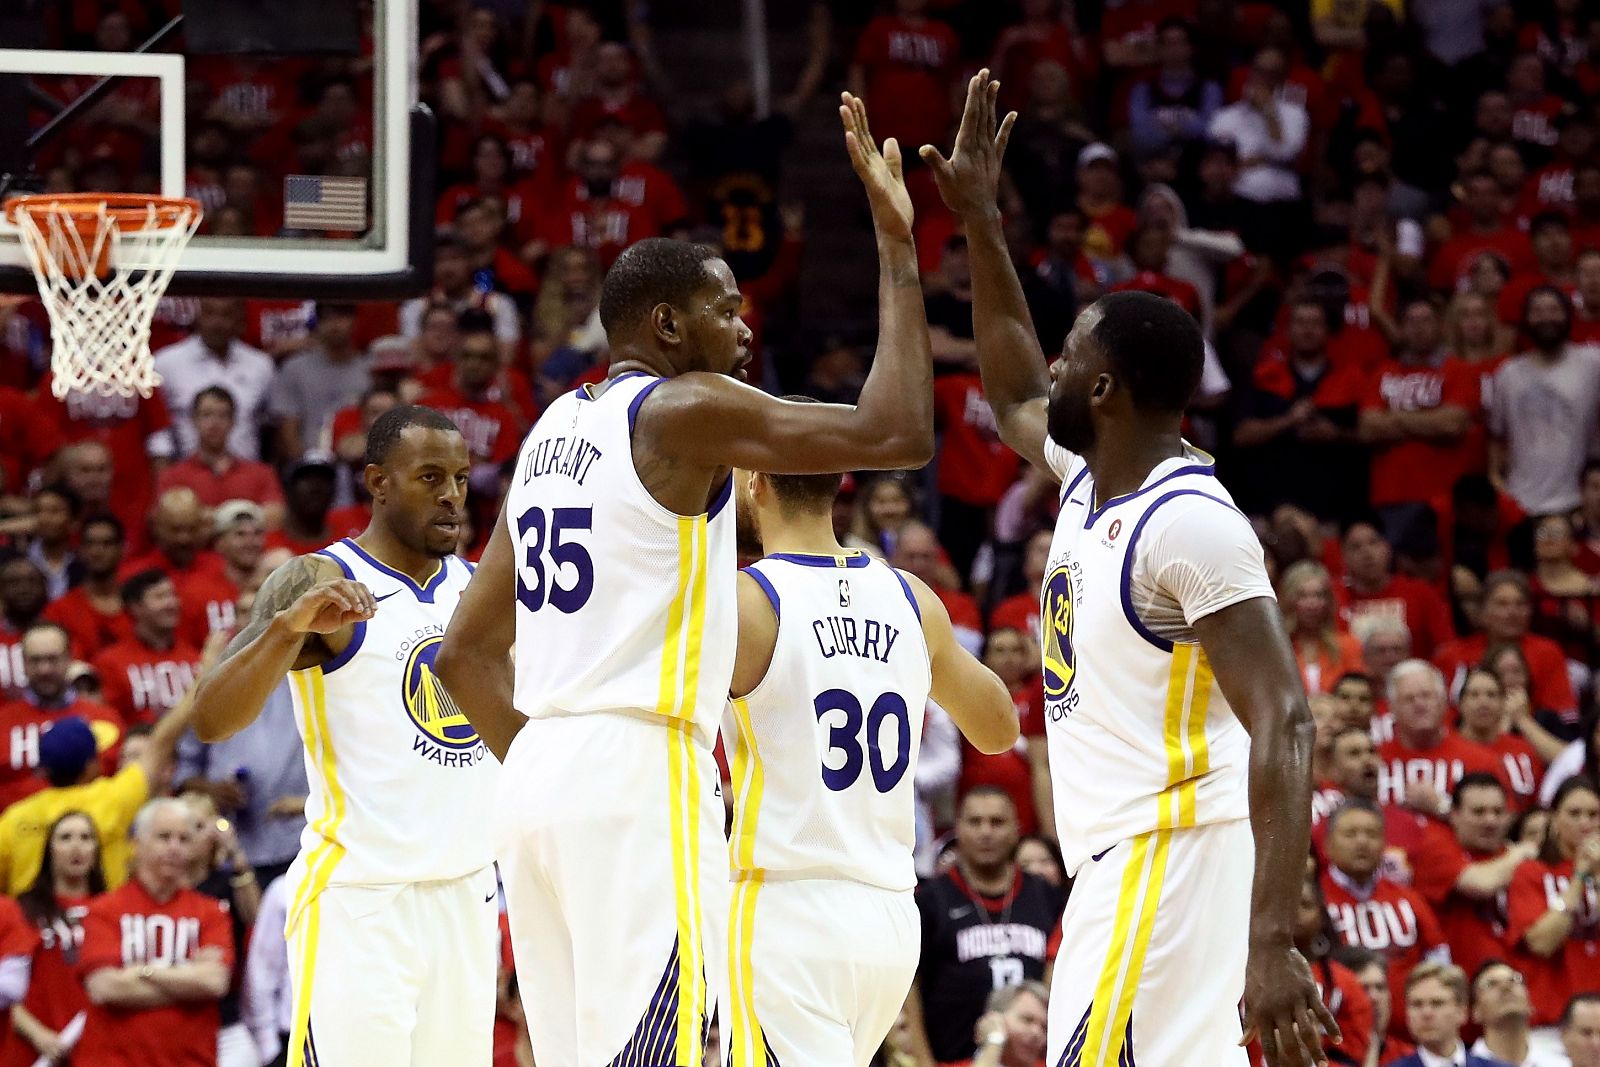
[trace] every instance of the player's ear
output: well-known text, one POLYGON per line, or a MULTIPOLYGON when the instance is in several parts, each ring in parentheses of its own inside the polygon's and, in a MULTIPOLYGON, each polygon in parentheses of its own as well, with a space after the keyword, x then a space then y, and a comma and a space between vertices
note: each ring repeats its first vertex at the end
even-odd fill
POLYGON ((677 345, 682 341, 682 333, 676 310, 670 304, 662 302, 654 306, 650 313, 650 323, 652 332, 662 344, 677 345))
POLYGON ((1097 378, 1091 393, 1092 400, 1103 402, 1111 396, 1115 388, 1115 380, 1110 374, 1102 373, 1097 378))
POLYGON ((375 501, 380 500, 386 490, 387 476, 381 465, 368 463, 363 470, 363 481, 370 498, 375 501))

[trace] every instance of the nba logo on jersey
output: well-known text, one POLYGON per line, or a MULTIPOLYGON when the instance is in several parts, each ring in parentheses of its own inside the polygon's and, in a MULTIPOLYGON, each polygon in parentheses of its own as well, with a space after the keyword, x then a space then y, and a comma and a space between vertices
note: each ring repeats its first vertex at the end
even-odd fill
POLYGON ((1074 611, 1074 570, 1078 564, 1059 564, 1048 576, 1043 587, 1041 622, 1043 645, 1043 683, 1048 712, 1053 719, 1070 710, 1070 701, 1065 700, 1071 687, 1075 670, 1072 634, 1074 611))
POLYGON ((846 579, 838 579, 838 594, 839 604, 841 608, 847 608, 851 606, 851 601, 849 581, 846 579))
POLYGON ((433 666, 443 640, 443 627, 434 627, 440 632, 421 637, 407 649, 404 641, 396 657, 405 656, 401 698, 408 715, 422 736, 413 745, 413 751, 421 752, 424 757, 443 766, 470 766, 484 759, 486 749, 476 732, 437 679, 433 666))

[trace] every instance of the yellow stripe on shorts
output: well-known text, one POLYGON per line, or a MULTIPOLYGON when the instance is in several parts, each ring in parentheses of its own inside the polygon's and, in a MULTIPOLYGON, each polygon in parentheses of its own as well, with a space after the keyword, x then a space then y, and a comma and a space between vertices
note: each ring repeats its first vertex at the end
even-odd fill
POLYGON ((737 790, 734 835, 730 846, 736 881, 730 904, 729 939, 730 1014, 729 1027, 732 1039, 730 1067, 764 1067, 768 1053, 754 1003, 753 982, 753 948, 756 902, 765 872, 755 866, 755 842, 764 783, 764 774, 746 699, 732 700, 738 731, 733 770, 737 790))
POLYGON ((1112 937, 1094 992, 1085 1034, 1081 1064, 1085 1067, 1114 1067, 1123 1048, 1126 1030, 1132 1012, 1162 890, 1172 831, 1158 830, 1134 838, 1131 853, 1124 870, 1112 937))

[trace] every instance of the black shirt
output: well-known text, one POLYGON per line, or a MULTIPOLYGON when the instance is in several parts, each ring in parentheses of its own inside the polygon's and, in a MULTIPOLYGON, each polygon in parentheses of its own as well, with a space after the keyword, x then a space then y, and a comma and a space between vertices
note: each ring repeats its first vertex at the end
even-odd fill
POLYGON ((933 1057, 942 1063, 970 1059, 976 1050, 975 1027, 990 994, 996 989, 1044 978, 1050 942, 1061 918, 1064 902, 1061 892, 1039 877, 1017 871, 1011 891, 999 898, 985 897, 969 887, 955 867, 948 872, 920 884, 916 894, 922 927, 922 951, 918 974, 926 1028, 933 1057))

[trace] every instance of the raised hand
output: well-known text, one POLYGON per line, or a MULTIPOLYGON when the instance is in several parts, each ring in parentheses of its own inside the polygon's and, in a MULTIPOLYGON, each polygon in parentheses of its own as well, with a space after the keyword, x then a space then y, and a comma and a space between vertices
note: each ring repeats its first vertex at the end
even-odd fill
POLYGON ((952 153, 948 160, 932 145, 923 146, 919 154, 933 172, 941 195, 947 206, 961 218, 974 217, 997 209, 997 199, 1002 160, 1016 117, 1013 111, 997 123, 997 98, 1000 85, 986 68, 970 79, 963 114, 952 153))
POLYGON ((1333 1044, 1341 1039, 1340 1027, 1320 997, 1308 963, 1298 950, 1292 947, 1266 947, 1252 944, 1248 960, 1244 1000, 1246 1019, 1242 1046, 1258 1036, 1268 1067, 1309 1067, 1328 1063, 1323 1047, 1324 1035, 1333 1044))
POLYGON ((375 613, 376 603, 371 592, 362 583, 342 578, 324 581, 312 586, 299 596, 284 613, 284 623, 294 632, 325 634, 332 633, 350 624, 370 620, 375 613))
POLYGON ((903 178, 903 163, 899 145, 893 137, 886 139, 880 151, 870 131, 865 106, 861 99, 846 92, 841 95, 840 116, 844 128, 846 145, 853 167, 866 189, 875 225, 882 236, 900 240, 910 240, 912 236, 913 206, 903 178))

